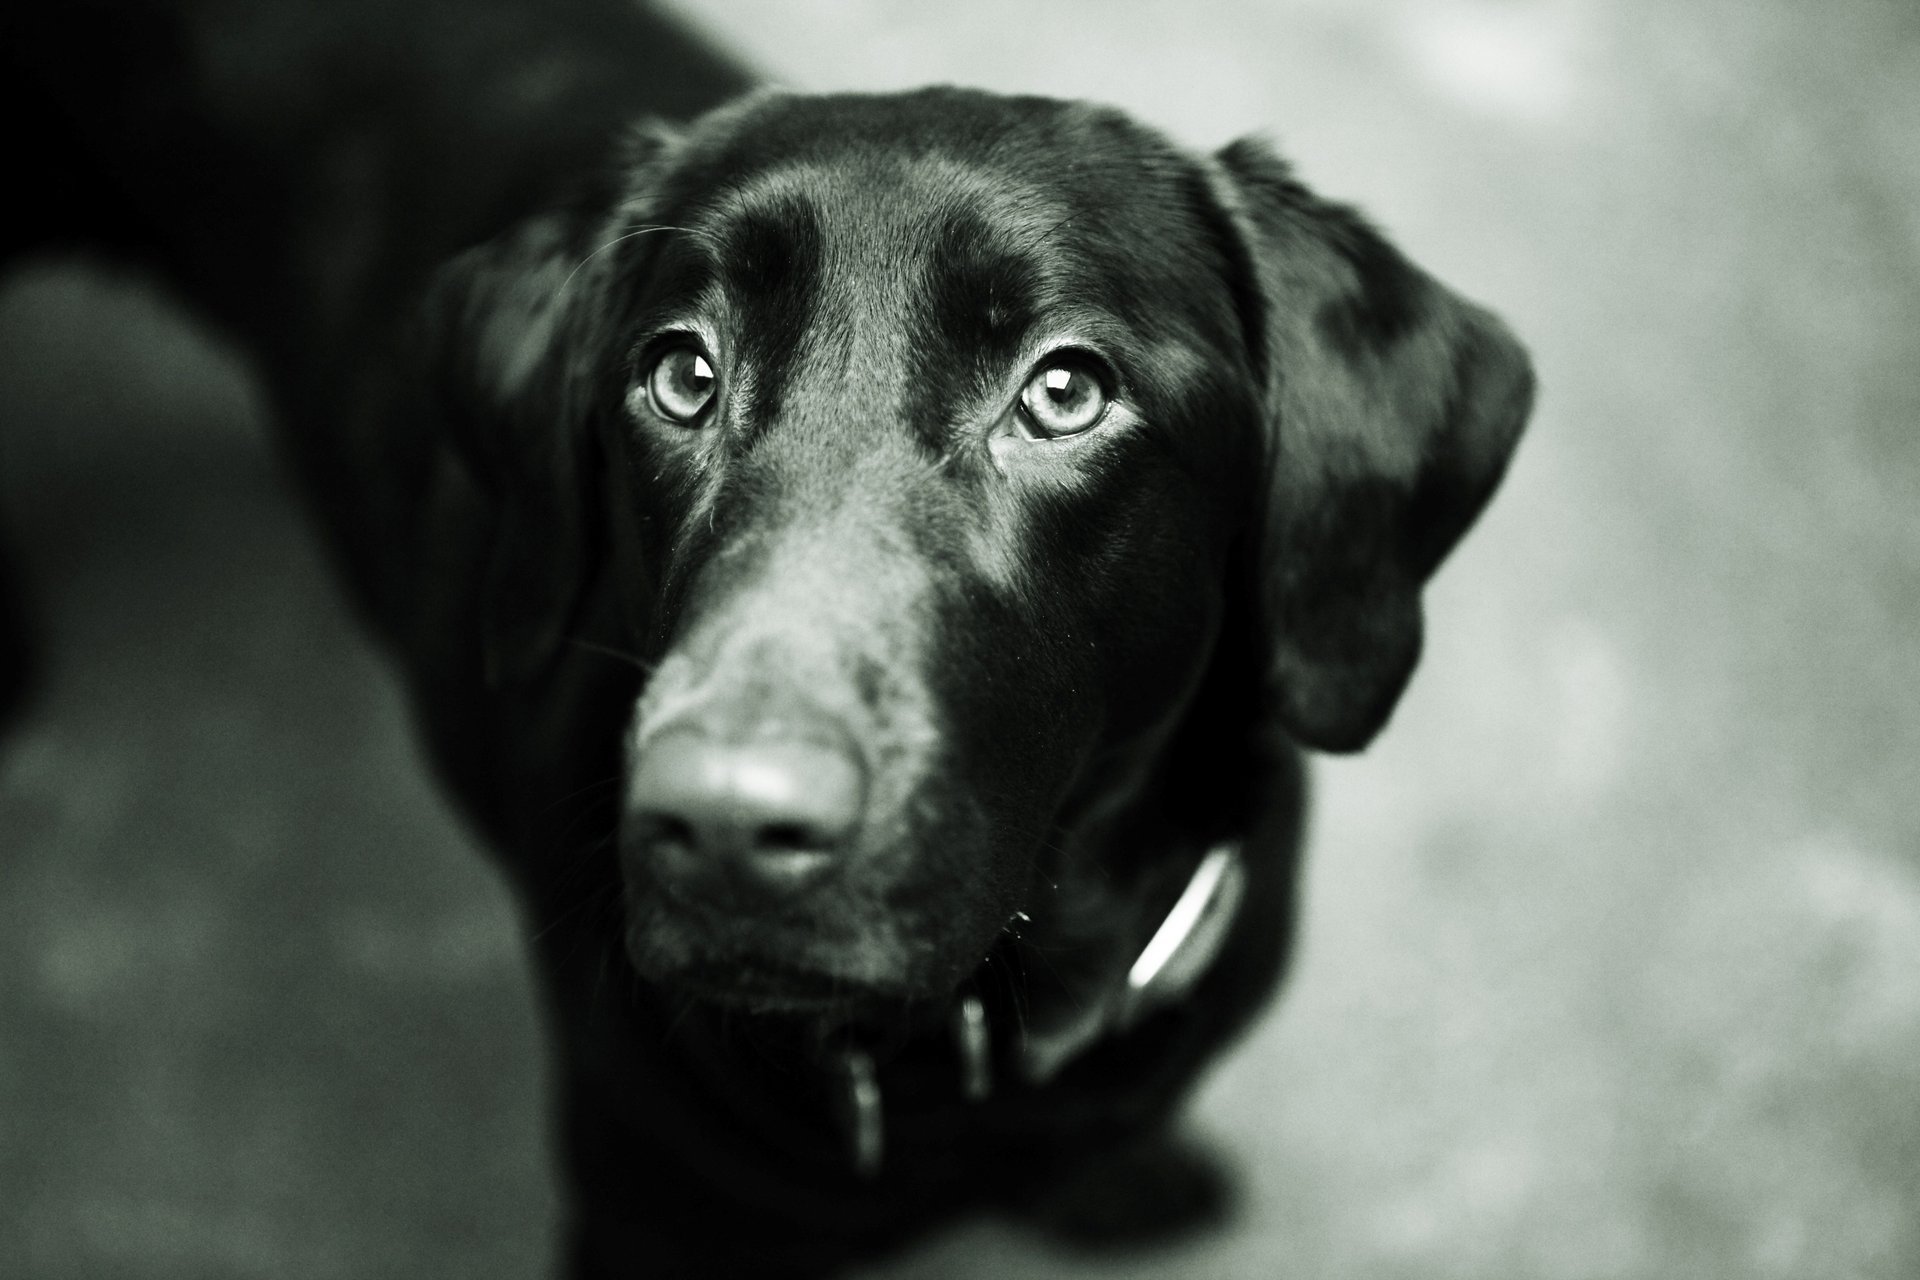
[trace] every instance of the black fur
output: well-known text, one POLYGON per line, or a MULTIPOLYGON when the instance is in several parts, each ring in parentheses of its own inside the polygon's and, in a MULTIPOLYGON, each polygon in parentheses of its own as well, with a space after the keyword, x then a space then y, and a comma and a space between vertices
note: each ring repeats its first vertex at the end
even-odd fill
MULTIPOLYGON (((1195 1075, 1249 1020, 1277 981, 1287 951, 1302 800, 1297 743, 1350 750, 1378 731, 1419 652, 1419 587, 1490 496, 1528 408, 1526 357, 1498 323, 1422 275, 1353 211, 1318 200, 1258 143, 1195 158, 1110 109, 943 89, 888 96, 759 97, 670 128, 642 117, 697 114, 743 87, 739 74, 625 3, 226 7, 183 0, 9 18, 10 93, 61 153, 40 176, 48 201, 18 252, 70 236, 154 262, 258 361, 302 482, 362 609, 404 670, 435 761, 526 897, 553 1019, 577 1275, 827 1274, 972 1206, 1069 1223, 1146 1221, 1085 1212, 1098 1169, 1142 1169, 1195 1075), (867 768, 863 818, 829 887, 773 916, 684 901, 622 790, 676 698, 701 706, 703 732, 751 736, 794 717, 833 726, 867 768), (1245 848, 1249 898, 1223 953, 1188 996, 1129 1027, 1104 1026, 1055 1073, 1022 1057, 1108 998, 1203 850, 1226 839, 1245 848), (1020 426, 1020 388, 1062 346, 1098 363, 1114 405, 1084 438, 1041 440, 1020 426), (851 1167, 834 1060, 850 1043, 880 1062, 889 1141, 879 1177, 851 1167), (662 421, 638 389, 665 347, 710 345, 718 390, 697 423, 662 421), (977 992, 997 1029, 992 1099, 963 1100, 945 1021, 960 991, 977 992)), ((1144 1193, 1204 1215, 1222 1199, 1206 1176, 1144 1193)))

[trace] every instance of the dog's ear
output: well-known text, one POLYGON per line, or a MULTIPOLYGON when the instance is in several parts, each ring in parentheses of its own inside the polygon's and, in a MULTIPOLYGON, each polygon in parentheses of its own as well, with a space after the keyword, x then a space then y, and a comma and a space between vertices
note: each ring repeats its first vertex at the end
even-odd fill
POLYGON ((438 397, 453 444, 488 494, 493 512, 481 604, 485 674, 491 688, 539 676, 558 654, 589 576, 594 495, 584 482, 591 447, 591 391, 570 351, 584 339, 568 274, 579 258, 580 235, 567 214, 537 218, 454 259, 437 278, 428 306, 438 397))
POLYGON ((1353 210, 1320 200, 1262 143, 1242 139, 1216 155, 1214 185, 1245 248, 1253 295, 1242 300, 1263 388, 1268 461, 1257 590, 1272 649, 1269 677, 1280 720, 1298 741, 1321 750, 1348 751, 1363 748, 1385 721, 1418 660, 1422 630, 1420 588, 1490 498, 1532 406, 1533 379, 1526 352, 1497 318, 1454 294, 1410 263, 1353 210))
POLYGON ((622 349, 620 292, 615 281, 633 266, 634 255, 612 251, 623 247, 672 136, 652 127, 634 132, 618 155, 613 186, 580 199, 572 208, 536 217, 454 259, 438 274, 425 307, 430 357, 451 440, 496 505, 482 608, 485 675, 492 688, 535 679, 548 669, 566 642, 596 570, 601 523, 595 421, 610 399, 607 377, 622 349))

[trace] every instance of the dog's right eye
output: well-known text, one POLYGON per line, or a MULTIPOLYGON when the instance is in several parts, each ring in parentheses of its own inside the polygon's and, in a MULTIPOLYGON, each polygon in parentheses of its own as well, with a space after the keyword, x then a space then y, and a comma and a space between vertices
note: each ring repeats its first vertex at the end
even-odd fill
POLYGON ((672 422, 690 424, 706 410, 714 397, 717 376, 709 359, 697 348, 682 345, 668 349, 656 359, 647 376, 645 385, 649 404, 655 413, 672 422))
POLYGON ((1107 414, 1110 396, 1092 358, 1076 352, 1058 352, 1030 378, 1021 392, 1018 407, 1021 419, 1038 439, 1050 440, 1082 434, 1098 424, 1107 414))

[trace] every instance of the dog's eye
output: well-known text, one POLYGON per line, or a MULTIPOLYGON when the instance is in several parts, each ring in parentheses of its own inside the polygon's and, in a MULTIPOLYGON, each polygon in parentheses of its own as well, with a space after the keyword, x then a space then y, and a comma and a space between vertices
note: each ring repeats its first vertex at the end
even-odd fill
POLYGON ((656 360, 646 379, 647 396, 652 409, 662 417, 677 423, 690 423, 704 411, 713 399, 717 378, 711 363, 699 350, 689 346, 677 346, 666 351, 656 360))
POLYGON ((1108 409, 1108 395, 1100 377, 1082 360, 1056 359, 1046 364, 1030 379, 1021 392, 1020 409, 1023 418, 1040 437, 1050 438, 1079 434, 1099 424, 1108 409))

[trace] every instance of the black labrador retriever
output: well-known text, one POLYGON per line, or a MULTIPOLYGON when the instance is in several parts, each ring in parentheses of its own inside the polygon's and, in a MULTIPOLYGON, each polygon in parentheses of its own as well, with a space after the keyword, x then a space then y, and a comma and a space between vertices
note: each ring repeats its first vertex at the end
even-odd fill
POLYGON ((1258 141, 1191 156, 1113 109, 944 88, 891 96, 745 96, 743 76, 666 24, 616 1, 231 6, 178 2, 48 5, 8 18, 6 83, 32 215, 14 252, 67 240, 143 257, 255 358, 297 471, 361 609, 404 668, 437 765, 526 895, 555 1028, 577 1275, 826 1274, 972 1205, 1039 1213, 1117 1169, 1150 1179, 1149 1206, 1187 1203, 1150 1154, 1193 1076, 1250 1019, 1282 971, 1301 806, 1298 747, 1354 751, 1379 730, 1417 661, 1421 586, 1490 497, 1530 408, 1529 362, 1503 325, 1415 268, 1357 214, 1314 195, 1258 141))

